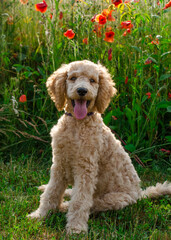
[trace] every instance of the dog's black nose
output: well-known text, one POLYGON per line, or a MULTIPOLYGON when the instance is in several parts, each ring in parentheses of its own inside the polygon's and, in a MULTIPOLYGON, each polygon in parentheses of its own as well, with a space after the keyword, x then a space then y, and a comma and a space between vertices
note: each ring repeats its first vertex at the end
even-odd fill
POLYGON ((88 92, 86 88, 79 88, 78 87, 77 92, 79 95, 80 96, 85 96, 87 92, 88 92))

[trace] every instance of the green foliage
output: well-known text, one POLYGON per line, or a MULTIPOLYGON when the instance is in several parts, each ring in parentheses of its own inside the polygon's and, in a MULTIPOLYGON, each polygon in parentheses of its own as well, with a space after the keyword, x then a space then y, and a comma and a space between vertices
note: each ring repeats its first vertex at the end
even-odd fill
POLYGON ((122 4, 117 8, 108 1, 82 1, 78 3, 74 1, 47 1, 48 9, 44 14, 35 11, 36 0, 30 0, 25 6, 18 1, 0 1, 0 36, 1 42, 0 49, 1 53, 0 58, 1 86, 0 91, 1 101, 0 116, 1 126, 0 130, 1 140, 1 151, 10 150, 15 152, 17 148, 27 146, 25 150, 29 153, 34 146, 43 147, 43 141, 49 141, 49 129, 63 113, 58 113, 47 95, 45 84, 47 77, 63 63, 79 60, 88 59, 96 63, 99 61, 108 68, 116 84, 118 94, 112 101, 110 106, 104 115, 104 122, 112 128, 127 144, 126 149, 133 153, 142 149, 147 149, 156 145, 167 144, 166 136, 170 125, 168 116, 170 112, 170 94, 169 81, 171 76, 170 71, 170 35, 169 9, 162 10, 166 2, 161 0, 159 6, 155 2, 152 6, 150 1, 141 1, 136 3, 122 4), (100 29, 101 37, 93 31, 97 23, 89 21, 95 14, 99 14, 107 7, 114 10, 112 14, 116 21, 109 21, 100 29), (105 33, 109 25, 115 33, 114 42, 104 42, 105 33), (130 34, 123 36, 125 29, 121 29, 121 22, 130 20, 133 25, 130 34), (72 40, 65 37, 63 33, 72 28, 76 35, 72 40), (27 102, 19 103, 19 97, 24 93, 27 97, 27 102), (108 61, 108 51, 111 47, 112 51, 112 59, 108 61), (83 43, 84 38, 88 38, 88 44, 83 43), (63 19, 58 18, 62 11, 63 19), (53 15, 51 20, 50 13, 53 15))

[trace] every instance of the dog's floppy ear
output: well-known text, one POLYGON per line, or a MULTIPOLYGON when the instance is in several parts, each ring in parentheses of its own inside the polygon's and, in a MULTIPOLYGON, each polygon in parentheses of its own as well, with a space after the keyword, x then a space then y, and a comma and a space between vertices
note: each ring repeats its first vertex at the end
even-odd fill
POLYGON ((100 64, 98 64, 99 68, 99 86, 98 93, 95 104, 98 112, 101 113, 103 113, 108 106, 110 102, 111 98, 112 97, 116 94, 117 90, 114 88, 115 84, 112 79, 108 71, 105 67, 100 64))
POLYGON ((51 98, 55 103, 56 108, 60 111, 64 108, 66 100, 66 88, 67 70, 67 66, 69 65, 62 65, 59 69, 52 74, 47 80, 46 85, 48 92, 51 97, 51 98))

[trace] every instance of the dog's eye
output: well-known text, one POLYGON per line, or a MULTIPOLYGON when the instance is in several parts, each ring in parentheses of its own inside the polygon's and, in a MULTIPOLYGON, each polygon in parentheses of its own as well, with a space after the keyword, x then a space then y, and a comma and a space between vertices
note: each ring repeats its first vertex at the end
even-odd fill
POLYGON ((70 80, 75 81, 77 78, 78 77, 71 77, 70 80))
POLYGON ((90 81, 92 83, 96 82, 95 81, 95 80, 91 78, 90 81))

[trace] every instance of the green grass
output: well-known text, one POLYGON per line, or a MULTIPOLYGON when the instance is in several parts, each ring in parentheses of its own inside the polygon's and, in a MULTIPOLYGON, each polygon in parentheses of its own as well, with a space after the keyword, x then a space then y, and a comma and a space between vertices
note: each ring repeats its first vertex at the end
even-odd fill
MULTIPOLYGON (((40 191, 37 190, 37 186, 47 183, 49 178, 49 170, 51 163, 45 159, 36 160, 35 156, 26 156, 22 155, 19 159, 11 158, 8 163, 4 164, 2 159, 0 165, 0 177, 1 187, 0 200, 1 204, 0 213, 0 239, 66 239, 65 224, 66 226, 66 215, 60 212, 50 213, 46 219, 41 221, 31 220, 26 218, 27 214, 31 212, 37 208, 39 204, 40 191)), ((171 235, 169 235, 169 216, 171 208, 170 206, 171 202, 168 196, 163 197, 155 200, 148 199, 144 199, 133 205, 129 206, 122 210, 116 211, 109 211, 91 215, 88 222, 89 230, 87 236, 83 235, 77 236, 76 234, 68 238, 71 239, 133 239, 155 239, 162 240, 170 239, 171 235)), ((154 170, 137 166, 138 171, 142 180, 144 187, 154 184, 157 182, 162 182, 169 178, 169 169, 163 168, 163 170, 157 168, 154 170)))

